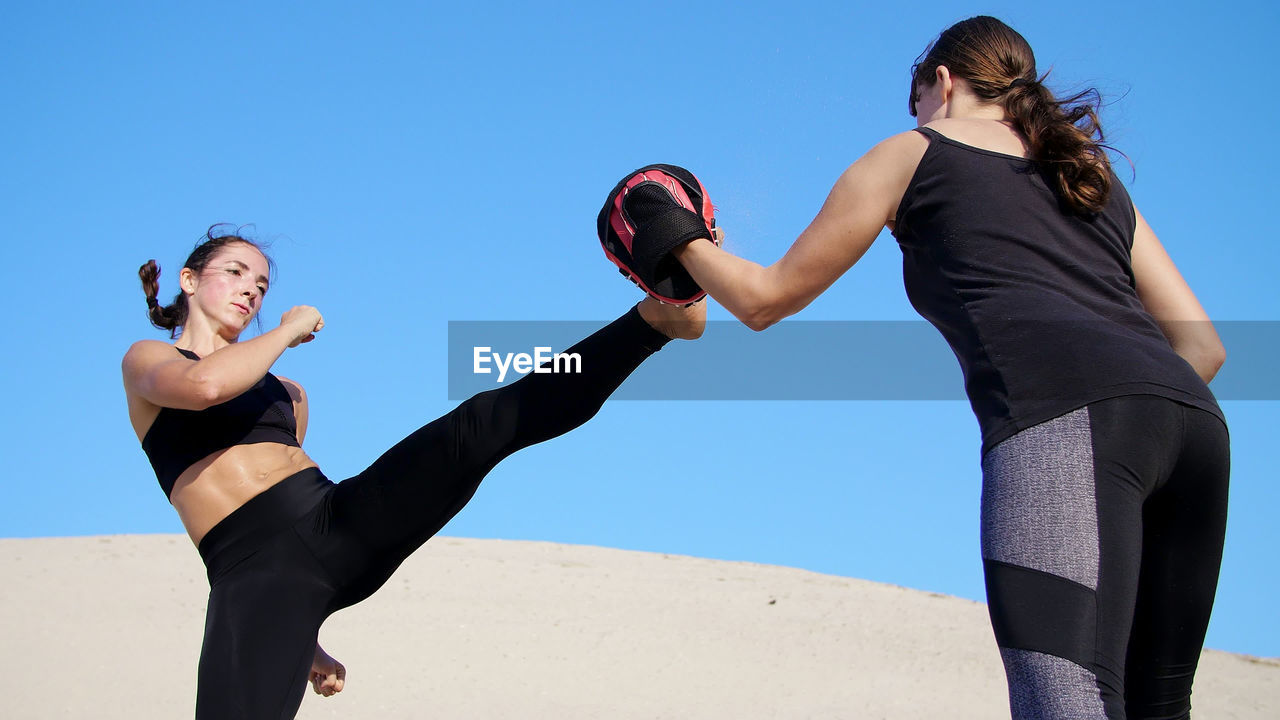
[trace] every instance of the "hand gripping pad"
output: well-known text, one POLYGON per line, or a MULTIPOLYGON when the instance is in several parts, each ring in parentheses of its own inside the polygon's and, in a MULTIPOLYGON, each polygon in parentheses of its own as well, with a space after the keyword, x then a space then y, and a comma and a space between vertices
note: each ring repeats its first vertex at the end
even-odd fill
POLYGON ((706 294, 674 257, 669 254, 671 250, 694 238, 713 239, 714 210, 701 183, 691 172, 677 166, 658 164, 644 167, 628 175, 614 187, 598 217, 598 232, 605 254, 621 271, 650 295, 669 304, 686 305, 701 299, 706 294))

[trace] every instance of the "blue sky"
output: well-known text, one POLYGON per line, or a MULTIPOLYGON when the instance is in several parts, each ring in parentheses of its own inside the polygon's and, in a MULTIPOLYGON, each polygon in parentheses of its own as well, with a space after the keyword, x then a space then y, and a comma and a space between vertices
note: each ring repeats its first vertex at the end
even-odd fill
MULTIPOLYGON (((335 480, 355 473, 403 435, 449 409, 446 344, 449 320, 610 320, 638 298, 598 249, 593 221, 605 194, 624 172, 650 162, 675 162, 695 170, 708 188, 733 251, 764 263, 778 258, 813 216, 839 172, 882 137, 914 126, 905 109, 907 67, 941 28, 975 13, 995 14, 1026 35, 1057 89, 1096 85, 1108 100, 1102 116, 1110 141, 1133 161, 1119 173, 1214 320, 1276 321, 1280 313, 1273 277, 1280 255, 1273 231, 1276 96, 1262 81, 1280 20, 1275 4, 1105 3, 890 3, 478 3, 440 9, 424 4, 295 3, 11 4, 0 17, 6 171, 0 179, 10 306, 0 389, 6 397, 0 537, 182 531, 127 424, 118 360, 133 340, 163 336, 149 327, 135 269, 153 256, 163 266, 162 293, 175 293, 174 274, 199 234, 214 222, 253 223, 281 268, 263 314, 268 327, 292 304, 316 304, 328 322, 317 343, 285 353, 276 370, 305 384, 313 406, 307 450, 335 480)), ((612 401, 588 426, 503 462, 445 534, 579 543, 788 565, 980 599, 978 430, 964 401, 735 401, 612 401)), ((1273 458, 1280 402, 1225 401, 1232 432, 1234 472, 1228 542, 1209 646, 1261 655, 1280 656, 1277 489, 1273 458)), ((886 233, 863 261, 796 320, 909 320, 915 317, 901 289, 901 254, 886 233)), ((693 343, 664 350, 664 367, 717 374, 693 343)), ((1228 370, 1262 377, 1265 352, 1228 357, 1228 370)), ((778 362, 761 383, 780 383, 804 369, 778 362)))

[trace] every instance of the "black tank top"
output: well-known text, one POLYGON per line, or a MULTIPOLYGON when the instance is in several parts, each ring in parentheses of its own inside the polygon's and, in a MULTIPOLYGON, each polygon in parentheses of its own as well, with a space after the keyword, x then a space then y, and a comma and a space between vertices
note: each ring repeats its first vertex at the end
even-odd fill
MULTIPOLYGON (((167 497, 171 494, 176 479, 190 466, 213 453, 235 445, 268 442, 298 447, 296 420, 291 396, 278 378, 268 372, 259 382, 242 394, 226 402, 198 411, 170 408, 162 408, 142 440, 142 446, 167 497)), ((190 351, 178 348, 180 354, 198 361, 200 357, 190 351)))
POLYGON ((1137 220, 1128 193, 1113 175, 1109 200, 1101 212, 1083 217, 1064 210, 1054 190, 1033 161, 966 145, 926 128, 918 130, 931 140, 897 210, 894 233, 902 252, 905 289, 913 307, 942 333, 960 362, 969 399, 982 431, 983 452, 1014 433, 1101 399, 1132 394, 1160 395, 1223 416, 1211 392, 1191 366, 1177 354, 1138 298, 1129 256, 1137 220))

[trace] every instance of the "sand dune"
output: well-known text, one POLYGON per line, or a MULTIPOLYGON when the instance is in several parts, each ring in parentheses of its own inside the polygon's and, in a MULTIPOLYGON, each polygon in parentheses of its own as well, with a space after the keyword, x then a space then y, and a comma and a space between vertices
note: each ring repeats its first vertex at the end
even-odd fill
MULTIPOLYGON (((779 567, 547 543, 434 538, 371 600, 333 616, 322 631, 321 642, 350 669, 347 691, 329 700, 308 694, 298 717, 382 720, 429 718, 809 718, 980 719, 1007 717, 1004 682, 983 604, 891 586, 779 567)), ((198 556, 185 537, 164 535, 0 540, 0 716, 11 719, 81 718, 146 720, 190 717, 207 587, 198 556)), ((1211 720, 1280 718, 1280 662, 1206 651, 1194 694, 1197 718, 1211 720)))

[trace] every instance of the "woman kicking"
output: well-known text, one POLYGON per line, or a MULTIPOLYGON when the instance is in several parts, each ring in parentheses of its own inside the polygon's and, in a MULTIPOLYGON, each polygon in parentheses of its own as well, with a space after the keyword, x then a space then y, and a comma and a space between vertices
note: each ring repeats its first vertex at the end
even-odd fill
POLYGON ((153 260, 139 269, 152 323, 176 336, 174 344, 153 340, 135 342, 122 361, 130 420, 166 494, 204 560, 211 588, 198 673, 196 718, 293 718, 309 678, 316 692, 327 696, 343 690, 346 669, 316 643, 319 627, 332 612, 359 602, 378 589, 404 560, 463 508, 489 470, 512 452, 567 432, 588 420, 635 368, 672 338, 699 338, 705 323, 705 302, 682 309, 647 299, 567 351, 581 355, 581 373, 529 374, 511 385, 481 393, 397 443, 360 474, 336 483, 326 478, 301 447, 307 428, 307 396, 298 382, 273 375, 269 370, 285 351, 312 341, 325 325, 317 308, 299 305, 284 313, 277 328, 241 342, 240 335, 258 314, 268 290, 271 262, 253 242, 234 234, 220 235, 211 230, 178 272, 180 291, 171 305, 157 301, 159 270, 153 260))

